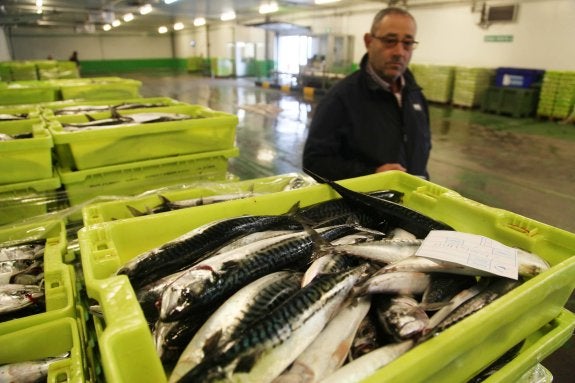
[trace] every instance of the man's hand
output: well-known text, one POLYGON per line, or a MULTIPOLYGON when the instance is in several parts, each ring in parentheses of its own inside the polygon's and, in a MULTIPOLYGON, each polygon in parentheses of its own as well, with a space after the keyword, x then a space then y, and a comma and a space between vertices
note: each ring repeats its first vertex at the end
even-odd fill
POLYGON ((406 172, 406 168, 404 168, 401 164, 397 163, 386 163, 377 167, 375 171, 376 173, 388 171, 393 170, 397 170, 401 171, 406 172))

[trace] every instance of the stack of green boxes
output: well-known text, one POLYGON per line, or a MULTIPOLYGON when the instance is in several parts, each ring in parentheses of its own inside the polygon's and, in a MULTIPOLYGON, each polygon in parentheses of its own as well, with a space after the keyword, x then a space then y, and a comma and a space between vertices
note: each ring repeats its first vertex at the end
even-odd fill
POLYGON ((423 91, 428 101, 438 103, 447 104, 452 101, 455 69, 455 67, 451 66, 433 65, 413 64, 410 67, 418 83, 423 89, 423 91))
POLYGON ((468 107, 472 108, 480 105, 486 90, 493 81, 495 73, 494 69, 484 68, 456 67, 453 94, 453 105, 468 107))
POLYGON ((538 117, 547 117, 557 119, 564 119, 570 116, 575 107, 575 72, 571 71, 547 71, 544 76, 537 111, 538 117))
POLYGON ((20 61, 14 61, 0 62, 0 81, 6 82, 15 81, 26 81, 69 78, 79 78, 80 76, 76 63, 69 61, 43 60, 22 60, 20 61))

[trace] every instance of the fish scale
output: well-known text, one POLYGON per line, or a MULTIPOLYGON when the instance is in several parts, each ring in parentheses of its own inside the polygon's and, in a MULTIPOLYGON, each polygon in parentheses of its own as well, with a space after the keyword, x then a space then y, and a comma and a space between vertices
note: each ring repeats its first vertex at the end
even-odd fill
POLYGON ((126 274, 134 287, 138 288, 160 278, 176 272, 194 263, 226 243, 241 236, 264 230, 275 229, 301 229, 301 225, 289 216, 241 216, 208 224, 194 230, 164 245, 144 253, 128 262, 118 270, 116 274, 126 274))
POLYGON ((302 334, 306 335, 311 329, 316 331, 315 324, 319 331, 342 303, 347 296, 353 285, 366 269, 362 266, 344 273, 327 275, 319 278, 297 292, 246 331, 241 338, 231 342, 220 352, 203 361, 181 378, 178 382, 211 382, 227 378, 230 373, 253 372, 264 376, 254 376, 246 380, 262 382, 270 381, 282 372, 299 354, 298 350, 294 350, 289 357, 281 352, 286 353, 286 348, 280 346, 292 346, 296 344, 301 351, 312 341, 314 337, 298 336, 302 334), (272 369, 267 364, 264 372, 256 368, 258 362, 267 349, 269 352, 265 361, 275 364, 272 369), (274 353, 280 353, 278 357, 274 353))
MULTIPOLYGON (((262 276, 274 271, 291 266, 303 261, 308 261, 315 247, 311 234, 306 236, 285 239, 257 251, 249 257, 236 261, 232 261, 225 263, 220 273, 215 273, 215 283, 206 283, 206 287, 197 292, 197 286, 192 286, 183 290, 177 304, 169 309, 162 308, 161 318, 165 321, 177 320, 192 310, 205 307, 232 294, 244 285, 262 276)), ((346 225, 341 225, 322 232, 320 236, 328 241, 335 239, 356 230, 354 226, 346 225)))

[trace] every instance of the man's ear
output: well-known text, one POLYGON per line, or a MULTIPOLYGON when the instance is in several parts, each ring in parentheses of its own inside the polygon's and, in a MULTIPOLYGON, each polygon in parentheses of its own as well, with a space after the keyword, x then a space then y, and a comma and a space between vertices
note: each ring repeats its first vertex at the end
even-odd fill
POLYGON ((370 44, 373 39, 371 33, 365 33, 363 37, 365 47, 368 48, 370 44))

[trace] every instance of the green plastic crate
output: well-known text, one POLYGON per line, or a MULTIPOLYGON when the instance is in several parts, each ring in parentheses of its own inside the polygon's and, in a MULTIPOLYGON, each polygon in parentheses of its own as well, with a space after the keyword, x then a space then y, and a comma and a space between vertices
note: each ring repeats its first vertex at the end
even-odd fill
POLYGON ((70 204, 74 206, 101 196, 129 196, 139 194, 148 190, 153 190, 169 185, 202 180, 225 180, 227 173, 228 159, 238 155, 237 147, 232 149, 158 159, 77 171, 72 171, 68 168, 57 168, 62 183, 65 188, 70 204))
POLYGON ((162 204, 162 196, 174 202, 203 197, 226 194, 252 192, 256 194, 270 193, 282 191, 293 180, 300 179, 303 187, 316 183, 306 175, 292 173, 276 176, 233 182, 197 182, 184 185, 180 185, 176 188, 164 188, 157 191, 143 193, 145 195, 98 203, 84 207, 82 212, 84 225, 88 226, 99 223, 121 219, 135 218, 128 206, 143 212, 150 210, 162 204))
POLYGON ((575 326, 575 314, 563 308, 558 316, 525 339, 525 343, 521 348, 518 355, 511 361, 484 381, 487 383, 506 382, 530 383, 522 379, 532 366, 535 366, 571 339, 575 326))
POLYGON ((0 185, 0 226, 3 225, 16 223, 22 220, 46 214, 56 199, 58 194, 57 190, 61 185, 59 176, 54 176, 46 179, 4 185, 0 185))
POLYGON ((135 98, 140 96, 141 81, 116 77, 97 77, 93 78, 64 79, 52 80, 51 83, 58 86, 63 100, 73 99, 94 100, 119 99, 126 98, 135 98))
POLYGON ((15 81, 7 84, 3 84, 0 88, 0 105, 8 105, 31 104, 45 102, 52 102, 59 99, 59 87, 51 85, 38 81, 15 81))
POLYGON ((12 80, 15 81, 25 81, 38 80, 36 66, 33 62, 11 62, 10 65, 12 80))
POLYGON ((21 362, 63 355, 69 353, 69 357, 63 360, 55 362, 49 366, 47 382, 54 383, 58 382, 81 383, 86 381, 85 365, 83 351, 83 346, 76 321, 70 317, 55 320, 44 321, 11 333, 0 335, 0 342, 3 346, 0 350, 0 364, 21 362))
MULTIPOLYGON (((156 112, 185 114, 192 118, 188 120, 151 123, 131 126, 70 132, 63 130, 62 123, 80 123, 89 121, 86 115, 76 115, 56 117, 47 125, 52 134, 58 159, 61 165, 80 170, 171 156, 193 154, 234 148, 236 126, 238 122, 237 116, 223 112, 219 112, 200 105, 181 104, 183 105, 120 111, 121 115, 156 112)), ((111 118, 111 112, 90 113, 95 120, 111 118)))
POLYGON ((0 132, 11 135, 25 133, 32 133, 33 137, 0 142, 0 167, 2 170, 0 173, 0 184, 9 184, 49 178, 52 176, 52 153, 53 141, 49 132, 44 126, 44 122, 38 118, 32 118, 30 119, 6 122, 0 122, 0 132))
MULTIPOLYGON (((504 210, 492 208, 465 198, 453 191, 411 175, 395 171, 341 181, 342 185, 363 192, 386 189, 394 189, 405 193, 404 202, 406 206, 451 225, 457 230, 486 236, 510 246, 515 246, 540 255, 553 265, 551 269, 526 282, 480 311, 413 349, 373 375, 369 382, 463 382, 474 376, 501 354, 557 317, 575 287, 575 234, 567 232, 504 210)), ((152 338, 127 277, 113 275, 120 266, 143 252, 176 238, 194 228, 218 219, 246 214, 284 214, 298 201, 302 207, 339 196, 326 185, 314 185, 303 189, 277 193, 127 220, 120 220, 83 228, 78 232, 87 293, 103 306, 106 326, 98 340, 105 374, 109 381, 165 382, 166 378, 160 362, 154 353, 152 338)))
MULTIPOLYGON (((13 243, 37 239, 46 239, 44 255, 44 266, 46 311, 45 312, 14 319, 0 323, 0 337, 5 335, 53 320, 63 318, 76 318, 76 304, 74 292, 75 274, 72 266, 65 263, 67 240, 64 222, 60 220, 47 220, 34 223, 0 228, 0 243, 13 243)), ((4 353, 7 347, 1 347, 4 353)), ((6 345, 2 340, 1 344, 6 345)))

